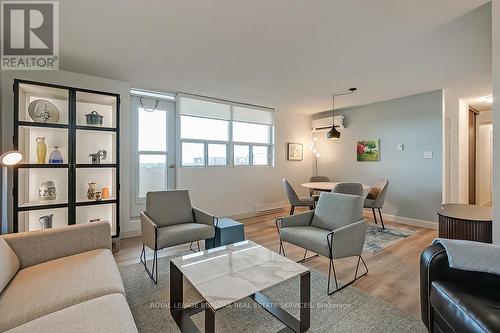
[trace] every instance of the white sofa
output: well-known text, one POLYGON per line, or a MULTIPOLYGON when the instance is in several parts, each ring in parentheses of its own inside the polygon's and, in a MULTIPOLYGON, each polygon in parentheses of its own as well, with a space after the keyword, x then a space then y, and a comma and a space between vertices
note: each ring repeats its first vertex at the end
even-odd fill
POLYGON ((110 227, 108 223, 98 222, 84 225, 74 225, 62 228, 12 234, 0 236, 0 332, 8 331, 9 333, 34 332, 138 332, 125 297, 124 287, 116 264, 111 251, 110 227))

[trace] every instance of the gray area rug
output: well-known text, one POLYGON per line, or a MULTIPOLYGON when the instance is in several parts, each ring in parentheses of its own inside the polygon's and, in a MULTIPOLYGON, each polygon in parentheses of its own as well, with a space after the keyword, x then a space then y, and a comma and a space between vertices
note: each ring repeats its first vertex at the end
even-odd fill
MULTIPOLYGON (((379 299, 365 294, 352 287, 348 287, 330 296, 326 294, 327 277, 322 273, 311 271, 311 327, 308 332, 426 332, 425 328, 417 316, 403 312, 389 304, 379 299)), ((119 268, 124 284, 128 302, 138 328, 140 332, 180 332, 169 313, 169 257, 159 258, 159 281, 157 285, 153 284, 145 272, 141 263, 135 264, 119 268)), ((217 332, 229 332, 234 333, 245 332, 259 333, 277 332, 285 326, 251 300, 247 298, 216 313, 216 326, 217 332)), ((295 278, 268 289, 263 293, 298 318, 299 310, 296 305, 299 298, 299 279, 295 278)), ((196 304, 202 300, 200 296, 186 280, 184 286, 184 302, 190 304, 196 304)), ((204 315, 202 311, 192 318, 203 333, 204 315)))
POLYGON ((364 250, 372 253, 376 253, 399 241, 416 233, 416 231, 408 229, 391 226, 386 225, 384 230, 380 225, 368 224, 367 232, 365 241, 364 250))

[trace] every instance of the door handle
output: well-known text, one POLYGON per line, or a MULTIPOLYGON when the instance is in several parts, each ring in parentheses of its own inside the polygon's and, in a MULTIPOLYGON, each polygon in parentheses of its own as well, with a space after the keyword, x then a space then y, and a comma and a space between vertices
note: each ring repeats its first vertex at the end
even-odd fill
POLYGON ((170 169, 175 168, 175 165, 174 164, 170 164, 169 166, 168 164, 168 168, 172 168, 170 169))

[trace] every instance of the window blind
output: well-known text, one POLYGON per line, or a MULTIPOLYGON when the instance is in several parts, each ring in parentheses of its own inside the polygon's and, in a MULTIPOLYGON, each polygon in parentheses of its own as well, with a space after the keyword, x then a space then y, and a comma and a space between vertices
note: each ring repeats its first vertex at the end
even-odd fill
POLYGON ((227 104, 223 104, 204 100, 191 98, 183 96, 179 96, 179 113, 184 116, 190 116, 210 118, 217 119, 226 120, 230 120, 231 116, 231 106, 227 104))
POLYGON ((269 110, 269 111, 251 108, 237 106, 233 106, 233 121, 254 123, 258 124, 269 125, 273 125, 273 111, 269 110))

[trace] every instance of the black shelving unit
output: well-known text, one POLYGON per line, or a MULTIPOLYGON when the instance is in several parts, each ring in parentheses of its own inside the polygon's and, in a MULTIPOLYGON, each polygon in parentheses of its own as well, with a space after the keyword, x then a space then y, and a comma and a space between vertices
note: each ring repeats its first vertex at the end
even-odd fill
MULTIPOLYGON (((24 80, 15 79, 13 88, 14 92, 14 130, 13 147, 23 153, 23 161, 14 168, 13 208, 14 224, 14 232, 25 231, 30 231, 33 218, 24 216, 22 229, 19 214, 30 213, 50 214, 51 210, 66 209, 67 224, 85 223, 78 215, 78 208, 86 209, 102 207, 102 205, 110 205, 110 211, 113 237, 118 237, 120 232, 119 205, 120 201, 119 154, 119 136, 120 94, 105 92, 24 80), (37 164, 33 157, 36 153, 36 145, 33 152, 33 144, 30 131, 34 129, 45 131, 66 131, 66 147, 67 155, 63 164, 37 164), (108 136, 106 142, 111 142, 113 163, 91 164, 88 160, 83 161, 81 156, 77 156, 77 150, 82 149, 83 143, 78 140, 78 133, 90 133, 86 131, 93 131, 108 136), (67 198, 51 201, 38 202, 34 200, 30 200, 38 190, 39 184, 30 183, 32 174, 37 170, 52 174, 65 170, 67 177, 58 177, 65 181, 66 190, 61 192, 67 193, 67 198), (66 112, 62 118, 66 120, 61 123, 41 123, 33 122, 27 115, 27 108, 29 104, 28 95, 32 98, 50 100, 56 100, 66 112), (83 171, 88 175, 92 175, 107 172, 112 175, 103 176, 111 179, 110 190, 112 197, 100 200, 88 200, 83 194, 87 191, 77 184, 79 170, 83 171), (81 105, 90 106, 111 108, 111 123, 103 126, 90 126, 82 123, 81 105), (102 103, 103 99, 110 103, 102 103), (96 101, 91 100, 95 97, 96 101)), ((85 181, 93 181, 90 177, 85 181)), ((100 145, 96 140, 95 145, 100 145)))

